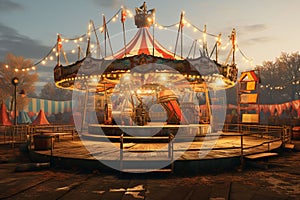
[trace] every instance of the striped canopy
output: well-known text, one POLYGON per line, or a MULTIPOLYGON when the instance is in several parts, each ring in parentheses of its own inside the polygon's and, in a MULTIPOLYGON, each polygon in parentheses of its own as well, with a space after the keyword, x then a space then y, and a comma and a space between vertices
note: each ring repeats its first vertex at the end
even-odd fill
POLYGON ((171 52, 166 49, 160 44, 156 41, 150 33, 148 27, 142 27, 144 28, 139 28, 138 32, 136 34, 133 38, 126 46, 114 54, 114 55, 107 58, 105 58, 109 60, 112 59, 119 59, 128 56, 141 55, 139 54, 153 55, 153 45, 154 47, 154 56, 161 57, 161 58, 172 59, 181 60, 183 59, 179 56, 175 55, 171 52))

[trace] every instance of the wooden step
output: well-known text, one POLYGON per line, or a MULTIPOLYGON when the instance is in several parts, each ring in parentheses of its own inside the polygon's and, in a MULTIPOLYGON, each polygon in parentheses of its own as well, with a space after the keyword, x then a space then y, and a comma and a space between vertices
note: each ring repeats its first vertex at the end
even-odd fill
POLYGON ((122 172, 127 173, 146 173, 148 172, 151 173, 149 172, 154 173, 152 172, 156 173, 160 172, 167 173, 172 173, 173 170, 168 168, 165 168, 161 169, 122 169, 122 172))
POLYGON ((266 153, 261 153, 249 155, 245 156, 245 158, 250 159, 257 159, 267 157, 271 157, 279 155, 277 154, 279 153, 268 152, 264 152, 266 153))
POLYGON ((288 143, 290 144, 285 144, 284 147, 286 149, 294 149, 295 145, 293 144, 292 144, 288 143))

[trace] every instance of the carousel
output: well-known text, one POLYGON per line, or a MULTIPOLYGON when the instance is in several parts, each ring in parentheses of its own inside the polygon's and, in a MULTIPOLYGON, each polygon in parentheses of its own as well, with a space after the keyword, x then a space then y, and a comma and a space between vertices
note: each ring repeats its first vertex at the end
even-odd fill
MULTIPOLYGON (((212 60, 205 48, 197 50, 201 56, 192 58, 177 54, 167 49, 158 42, 154 36, 155 20, 155 9, 148 10, 145 3, 140 7, 135 9, 134 21, 138 30, 133 38, 128 42, 124 41, 124 47, 108 56, 106 54, 101 58, 96 58, 92 56, 89 38, 86 52, 86 56, 73 63, 64 66, 60 64, 59 59, 54 69, 54 78, 57 87, 65 89, 73 90, 73 112, 75 124, 78 129, 91 134, 99 134, 100 130, 106 135, 158 136, 171 133, 176 135, 177 129, 182 128, 184 133, 189 134, 191 129, 197 130, 195 134, 204 134, 198 132, 200 126, 207 127, 216 121, 212 111, 212 93, 218 92, 234 86, 237 79, 237 68, 235 62, 228 64, 220 64, 217 59, 217 53, 218 43, 215 44, 216 60, 212 60)), ((183 15, 182 13, 178 28, 178 35, 175 48, 176 49, 182 30, 183 15)), ((235 29, 231 35, 233 59, 235 47, 235 29)), ((59 54, 61 47, 61 39, 58 35, 57 51, 59 54)), ((122 10, 122 22, 124 31, 125 11, 122 10)), ((106 37, 106 27, 104 23, 104 32, 106 37)))

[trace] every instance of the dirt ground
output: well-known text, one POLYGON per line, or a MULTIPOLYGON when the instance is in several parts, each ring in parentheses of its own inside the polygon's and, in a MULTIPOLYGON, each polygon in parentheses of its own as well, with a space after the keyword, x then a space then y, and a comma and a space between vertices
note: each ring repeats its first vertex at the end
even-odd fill
POLYGON ((0 145, 0 199, 110 199, 115 200, 122 199, 170 199, 174 200, 178 199, 207 199, 214 200, 233 199, 242 200, 249 199, 300 199, 300 152, 296 150, 287 150, 280 152, 279 156, 263 160, 247 163, 245 169, 226 171, 215 173, 179 176, 175 174, 105 174, 97 171, 91 172, 82 171, 79 169, 70 170, 42 167, 38 171, 33 167, 26 153, 21 153, 18 148, 12 149, 10 145, 0 145), (23 172, 16 172, 16 170, 23 172))

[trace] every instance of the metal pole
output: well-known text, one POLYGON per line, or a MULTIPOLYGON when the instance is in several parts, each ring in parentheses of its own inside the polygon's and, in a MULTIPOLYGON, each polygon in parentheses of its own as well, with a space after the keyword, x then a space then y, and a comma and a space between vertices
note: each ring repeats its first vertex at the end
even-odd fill
POLYGON ((17 123, 17 106, 16 108, 17 100, 17 85, 14 85, 14 124, 16 127, 17 123))
POLYGON ((243 155, 244 157, 243 152, 243 133, 241 133, 241 155, 240 157, 241 165, 242 170, 244 165, 244 160, 243 155))
POLYGON ((15 100, 14 104, 15 102, 14 107, 14 126, 12 132, 12 146, 14 150, 14 140, 15 132, 17 124, 17 106, 16 108, 17 100, 17 86, 19 83, 19 79, 16 77, 14 77, 11 81, 11 82, 14 86, 14 102, 15 100))
POLYGON ((124 170, 123 169, 123 149, 124 137, 123 139, 124 135, 123 132, 120 137, 120 171, 124 170))

